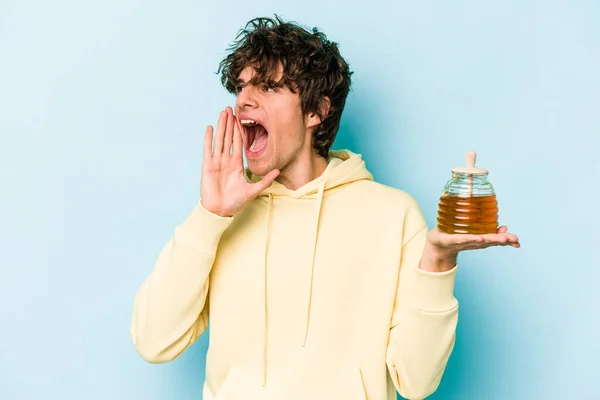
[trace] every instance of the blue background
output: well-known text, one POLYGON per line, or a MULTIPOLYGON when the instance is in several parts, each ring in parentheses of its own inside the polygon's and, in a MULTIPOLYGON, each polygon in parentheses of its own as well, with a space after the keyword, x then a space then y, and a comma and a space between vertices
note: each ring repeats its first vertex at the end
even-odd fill
POLYGON ((136 354, 128 334, 134 295, 175 226, 187 216, 198 198, 203 135, 206 125, 215 124, 220 110, 235 100, 220 85, 216 67, 238 30, 252 17, 275 14, 320 28, 340 46, 356 75, 336 146, 362 153, 378 181, 407 190, 419 201, 430 225, 434 225, 438 197, 454 166, 463 165, 466 150, 478 151, 478 165, 488 168, 499 198, 501 221, 522 240, 522 249, 498 248, 461 254, 456 293, 461 305, 457 344, 435 399, 522 399, 597 398, 600 321, 598 234, 600 186, 600 3, 593 1, 504 1, 388 2, 308 1, 286 4, 272 0, 227 2, 107 0, 100 2, 3 0, 0 7, 0 399, 200 399, 207 336, 177 360, 166 365, 147 364, 136 354))

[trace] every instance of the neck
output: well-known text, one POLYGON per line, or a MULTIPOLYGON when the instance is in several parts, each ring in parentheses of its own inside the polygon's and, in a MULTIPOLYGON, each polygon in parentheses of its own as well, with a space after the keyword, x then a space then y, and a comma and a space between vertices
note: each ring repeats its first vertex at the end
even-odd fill
POLYGON ((295 190, 317 178, 323 174, 327 166, 327 160, 313 152, 306 157, 300 157, 281 171, 276 180, 290 190, 295 190))

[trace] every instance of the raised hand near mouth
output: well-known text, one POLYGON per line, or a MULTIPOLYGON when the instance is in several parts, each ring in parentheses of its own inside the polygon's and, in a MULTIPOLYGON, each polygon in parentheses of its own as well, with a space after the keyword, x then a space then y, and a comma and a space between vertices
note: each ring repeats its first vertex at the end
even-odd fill
POLYGON ((227 107, 220 115, 217 126, 216 135, 212 126, 208 126, 205 133, 204 150, 204 158, 202 167, 201 186, 201 204, 208 211, 224 217, 231 217, 242 209, 248 202, 256 197, 263 190, 270 186, 273 181, 279 174, 280 170, 274 170, 265 175, 261 181, 254 183, 250 183, 244 178, 242 129, 237 119, 233 114, 231 107, 227 107))

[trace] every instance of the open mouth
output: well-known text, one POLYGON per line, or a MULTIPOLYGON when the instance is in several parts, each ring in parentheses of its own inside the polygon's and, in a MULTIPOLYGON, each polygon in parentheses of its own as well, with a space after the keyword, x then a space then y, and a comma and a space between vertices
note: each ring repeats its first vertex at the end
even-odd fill
POLYGON ((248 152, 256 154, 259 153, 265 149, 267 144, 268 131, 261 124, 254 120, 248 119, 241 119, 240 122, 245 132, 246 139, 246 149, 248 152))

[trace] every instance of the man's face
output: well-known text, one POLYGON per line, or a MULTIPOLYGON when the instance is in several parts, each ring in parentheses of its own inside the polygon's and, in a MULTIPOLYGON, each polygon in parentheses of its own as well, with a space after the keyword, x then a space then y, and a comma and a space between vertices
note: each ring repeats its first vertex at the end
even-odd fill
MULTIPOLYGON (((286 167, 298 160, 306 152, 312 152, 311 134, 308 129, 316 124, 312 118, 303 118, 299 93, 294 93, 287 87, 270 88, 265 83, 255 86, 247 84, 256 72, 253 67, 247 67, 239 75, 240 84, 237 93, 235 113, 243 128, 244 148, 250 171, 256 175, 263 176, 277 167, 283 174, 286 167)), ((281 64, 274 80, 278 81, 282 76, 282 69, 281 64)))

